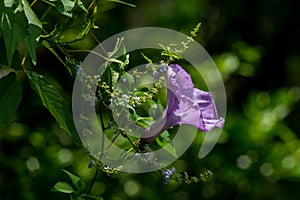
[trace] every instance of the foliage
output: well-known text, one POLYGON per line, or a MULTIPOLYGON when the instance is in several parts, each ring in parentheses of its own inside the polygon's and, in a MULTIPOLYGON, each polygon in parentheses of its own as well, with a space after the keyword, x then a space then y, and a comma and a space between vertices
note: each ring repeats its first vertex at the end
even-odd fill
POLYGON ((72 186, 72 185, 67 182, 58 182, 53 186, 52 191, 57 192, 65 193, 68 194, 72 194, 71 199, 74 200, 101 200, 103 199, 99 196, 85 193, 87 188, 86 189, 86 184, 77 176, 65 170, 63 170, 69 177, 70 178, 72 183, 75 188, 75 190, 72 186))
MULTIPOLYGON (((121 1, 65 0, 34 1, 20 0, 0 0, 0 129, 0 199, 96 199, 157 199, 192 199, 196 194, 199 198, 214 199, 234 198, 239 199, 290 199, 299 196, 297 190, 299 183, 299 63, 299 41, 296 23, 299 18, 297 3, 277 1, 272 2, 262 1, 249 3, 232 1, 220 2, 200 0, 180 1, 147 1, 125 2, 121 1), (229 111, 224 129, 218 144, 208 156, 200 160, 196 158, 203 135, 199 133, 193 145, 180 159, 167 169, 157 172, 137 175, 121 173, 116 169, 91 162, 88 154, 84 151, 71 118, 70 106, 70 97, 73 82, 82 60, 97 41, 129 28, 140 26, 162 26, 188 33, 198 21, 202 22, 201 30, 198 35, 190 35, 203 45, 213 57, 225 81, 228 98, 229 111), (68 181, 64 181, 60 173, 61 168, 68 169, 64 173, 69 177, 68 181), (99 169, 101 173, 93 180, 94 175, 99 169), (181 181, 190 185, 179 184, 181 181), (88 162, 92 167, 87 169, 88 162), (163 185, 163 177, 167 183, 163 185), (172 170, 173 165, 177 171, 172 170)), ((105 81, 97 83, 104 99, 96 99, 96 108, 101 107, 105 114, 103 127, 119 145, 131 151, 141 151, 139 141, 134 141, 109 121, 109 98, 118 79, 124 75, 133 85, 134 77, 127 71, 142 58, 150 63, 149 71, 154 73, 156 66, 152 62, 163 59, 167 63, 180 58, 180 54, 188 45, 188 40, 179 47, 174 44, 164 44, 162 56, 146 50, 136 58, 134 54, 128 57, 125 50, 122 58, 114 58, 114 51, 123 50, 121 37, 115 48, 105 59, 113 63, 105 73, 105 81)), ((134 92, 130 91, 118 90, 120 96, 130 93, 131 118, 144 127, 154 122, 133 107, 139 104, 152 104, 164 99, 152 99, 156 87, 151 88, 140 88, 134 92), (145 99, 137 98, 145 95, 145 99)), ((162 134, 150 148, 156 148, 166 145, 170 140, 171 130, 162 134)), ((202 78, 191 72, 194 84, 202 84, 202 78)), ((175 154, 174 149, 170 148, 169 152, 175 154)))
MULTIPOLYGON (((0 122, 0 126, 2 126, 7 123, 17 109, 18 106, 21 100, 22 90, 21 85, 16 80, 16 75, 13 73, 9 73, 8 75, 3 78, 0 79, 1 92, 0 96, 1 110, 0 122)), ((5 70, 1 71, 4 72, 4 71, 5 70)))

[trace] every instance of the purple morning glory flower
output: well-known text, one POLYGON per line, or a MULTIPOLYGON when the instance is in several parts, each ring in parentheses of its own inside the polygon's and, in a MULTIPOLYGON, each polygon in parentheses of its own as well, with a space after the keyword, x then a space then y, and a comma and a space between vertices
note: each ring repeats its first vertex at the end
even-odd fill
POLYGON ((182 67, 177 64, 172 64, 168 66, 167 75, 168 99, 167 108, 161 116, 154 124, 147 128, 142 137, 142 141, 146 143, 150 143, 164 131, 173 126, 181 124, 188 124, 192 125, 205 132, 209 132, 212 128, 216 127, 221 128, 224 123, 224 119, 218 117, 218 115, 213 98, 209 92, 202 91, 194 87, 190 76, 182 67))

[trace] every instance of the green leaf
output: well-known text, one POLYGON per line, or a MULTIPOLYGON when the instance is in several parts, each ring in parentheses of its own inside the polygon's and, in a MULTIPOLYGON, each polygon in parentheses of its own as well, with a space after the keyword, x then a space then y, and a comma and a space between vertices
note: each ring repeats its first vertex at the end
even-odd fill
POLYGON ((74 191, 72 187, 69 183, 65 182, 58 182, 53 186, 54 187, 50 190, 54 192, 59 192, 69 194, 74 193, 74 191))
POLYGON ((163 111, 163 108, 160 103, 160 106, 155 102, 152 100, 148 100, 147 103, 148 103, 150 108, 152 108, 149 111, 149 116, 151 116, 155 118, 161 115, 162 115, 163 111))
POLYGON ((42 30, 42 25, 40 21, 35 14, 31 8, 29 4, 26 0, 22 0, 22 3, 25 15, 28 21, 27 31, 27 35, 26 36, 24 39, 24 44, 27 49, 29 52, 31 58, 34 65, 36 64, 36 50, 38 43, 39 38, 42 30))
POLYGON ((159 137, 155 139, 156 142, 159 146, 163 148, 170 154, 176 158, 178 157, 178 155, 175 147, 169 136, 169 135, 168 131, 164 131, 159 137))
POLYGON ((84 182, 80 179, 81 178, 67 171, 62 169, 62 171, 63 171, 68 175, 72 182, 79 192, 82 192, 85 188, 86 187, 84 182))
POLYGON ((75 4, 74 3, 72 0, 61 0, 64 10, 64 12, 70 14, 72 17, 72 12, 71 12, 74 7, 75 4))
POLYGON ((72 17, 72 11, 75 5, 75 3, 71 0, 49 0, 53 2, 54 2, 55 6, 56 4, 56 9, 62 14, 69 17, 72 17))
POLYGON ((84 12, 88 13, 87 9, 86 8, 81 0, 79 0, 77 1, 78 7, 80 7, 84 12))
MULTIPOLYGON (((15 72, 13 69, 4 65, 1 65, 0 63, 0 79, 8 75, 9 73, 14 72, 15 72)), ((1 94, 1 90, 0 92, 1 94)))
POLYGON ((142 117, 138 115, 133 115, 134 120, 135 119, 134 121, 136 124, 141 126, 145 128, 149 127, 152 123, 153 125, 153 121, 152 117, 142 117))
POLYGON ((41 30, 42 28, 42 24, 31 8, 29 4, 26 0, 22 0, 22 3, 25 15, 28 21, 28 23, 36 26, 40 28, 41 30))
MULTIPOLYGON (((12 116, 16 111, 21 101, 22 97, 22 88, 20 84, 16 79, 16 77, 15 73, 12 73, 6 72, 10 74, 2 78, 0 78, 0 111, 1 109, 0 116, 0 128, 4 126, 10 119, 12 116)), ((5 74, 3 69, 1 69, 0 68, 1 72, 5 74)))
POLYGON ((24 44, 28 51, 32 61, 35 66, 37 61, 36 58, 36 49, 38 45, 38 40, 40 36, 42 29, 37 26, 30 24, 28 26, 28 33, 24 39, 24 44))
POLYGON ((26 71, 26 72, 31 88, 37 93, 41 100, 43 104, 50 112, 56 120, 59 125, 72 139, 74 143, 80 146, 81 146, 81 143, 78 136, 74 123, 71 112, 68 106, 61 95, 59 93, 46 79, 45 77, 35 72, 31 71, 26 71))
POLYGON ((3 1, 1 1, 0 7, 1 19, 0 23, 0 27, 2 31, 2 35, 5 43, 7 53, 7 57, 8 65, 11 66, 14 53, 19 43, 23 41, 23 40, 26 35, 27 23, 26 18, 24 14, 18 11, 15 14, 13 9, 8 7, 5 7, 3 1))
MULTIPOLYGON (((17 71, 21 69, 21 61, 19 55, 20 54, 16 51, 15 51, 11 65, 12 68, 17 71)), ((0 55, 7 55, 6 49, 5 46, 4 41, 1 37, 0 40, 0 55)), ((8 66, 7 57, 5 56, 0 56, 0 64, 3 65, 8 66)))
POLYGON ((114 88, 117 83, 117 82, 119 78, 119 73, 115 71, 112 69, 111 70, 111 78, 112 88, 114 88))
POLYGON ((46 40, 43 40, 42 43, 42 45, 50 51, 66 68, 69 72, 71 76, 75 76, 76 74, 74 67, 71 66, 73 65, 68 65, 68 64, 64 62, 64 60, 60 58, 60 57, 56 52, 46 40))
POLYGON ((83 199, 90 200, 102 200, 104 199, 100 196, 91 194, 84 194, 80 196, 85 198, 83 199))
POLYGON ((135 88, 135 81, 133 75, 130 75, 132 74, 126 72, 125 74, 124 72, 124 76, 123 74, 125 83, 124 85, 126 85, 127 89, 128 87, 130 91, 133 91, 135 88))
POLYGON ((125 72, 121 77, 118 77, 122 80, 119 80, 119 84, 116 85, 116 89, 120 91, 125 94, 130 94, 134 91, 135 87, 135 81, 133 76, 129 73, 125 72))
POLYGON ((165 143, 162 145, 166 145, 166 144, 171 142, 171 139, 169 134, 168 131, 164 131, 161 135, 160 133, 160 136, 159 136, 162 142, 163 143, 165 143))
POLYGON ((1 29, 3 33, 3 37, 5 42, 7 54, 8 65, 11 66, 13 57, 13 55, 19 44, 23 41, 25 46, 28 51, 33 63, 36 64, 36 49, 38 42, 38 40, 42 30, 42 25, 41 23, 31 8, 29 4, 26 0, 22 0, 22 5, 19 5, 16 10, 12 10, 14 8, 5 6, 6 5, 11 5, 14 3, 10 2, 3 3, 0 5, 1 17, 1 29))
POLYGON ((4 0, 5 7, 12 7, 15 2, 15 0, 4 0))

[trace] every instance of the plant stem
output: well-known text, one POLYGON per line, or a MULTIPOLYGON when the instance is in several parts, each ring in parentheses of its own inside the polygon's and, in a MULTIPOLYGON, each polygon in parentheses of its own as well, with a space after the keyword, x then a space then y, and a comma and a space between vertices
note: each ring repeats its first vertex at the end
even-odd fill
POLYGON ((100 101, 99 106, 99 114, 101 126, 102 132, 101 148, 100 161, 101 162, 104 150, 104 134, 105 128, 102 112, 102 101, 100 101))
POLYGON ((92 188, 96 180, 97 176, 99 172, 99 168, 97 168, 94 176, 90 186, 87 192, 87 194, 90 194, 92 188))
POLYGON ((38 0, 34 0, 30 5, 31 8, 37 1, 38 0))

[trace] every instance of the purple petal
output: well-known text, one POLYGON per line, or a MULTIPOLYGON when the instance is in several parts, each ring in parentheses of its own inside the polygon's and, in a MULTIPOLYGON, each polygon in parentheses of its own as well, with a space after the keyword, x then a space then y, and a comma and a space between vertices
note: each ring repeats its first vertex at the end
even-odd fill
POLYGON ((180 65, 175 64, 169 66, 167 73, 168 100, 167 109, 162 115, 152 126, 148 127, 142 137, 142 141, 148 143, 153 141, 157 137, 165 130, 173 126, 180 124, 189 124, 194 126, 205 132, 209 132, 212 128, 216 127, 221 128, 224 123, 224 118, 218 118, 218 115, 214 101, 210 93, 195 88, 190 76, 180 65))
POLYGON ((193 93, 194 88, 194 84, 193 84, 190 76, 186 71, 182 69, 182 67, 176 64, 171 64, 168 69, 167 74, 167 83, 168 89, 172 91, 176 96, 179 95, 183 95, 191 97, 191 96, 193 93))

